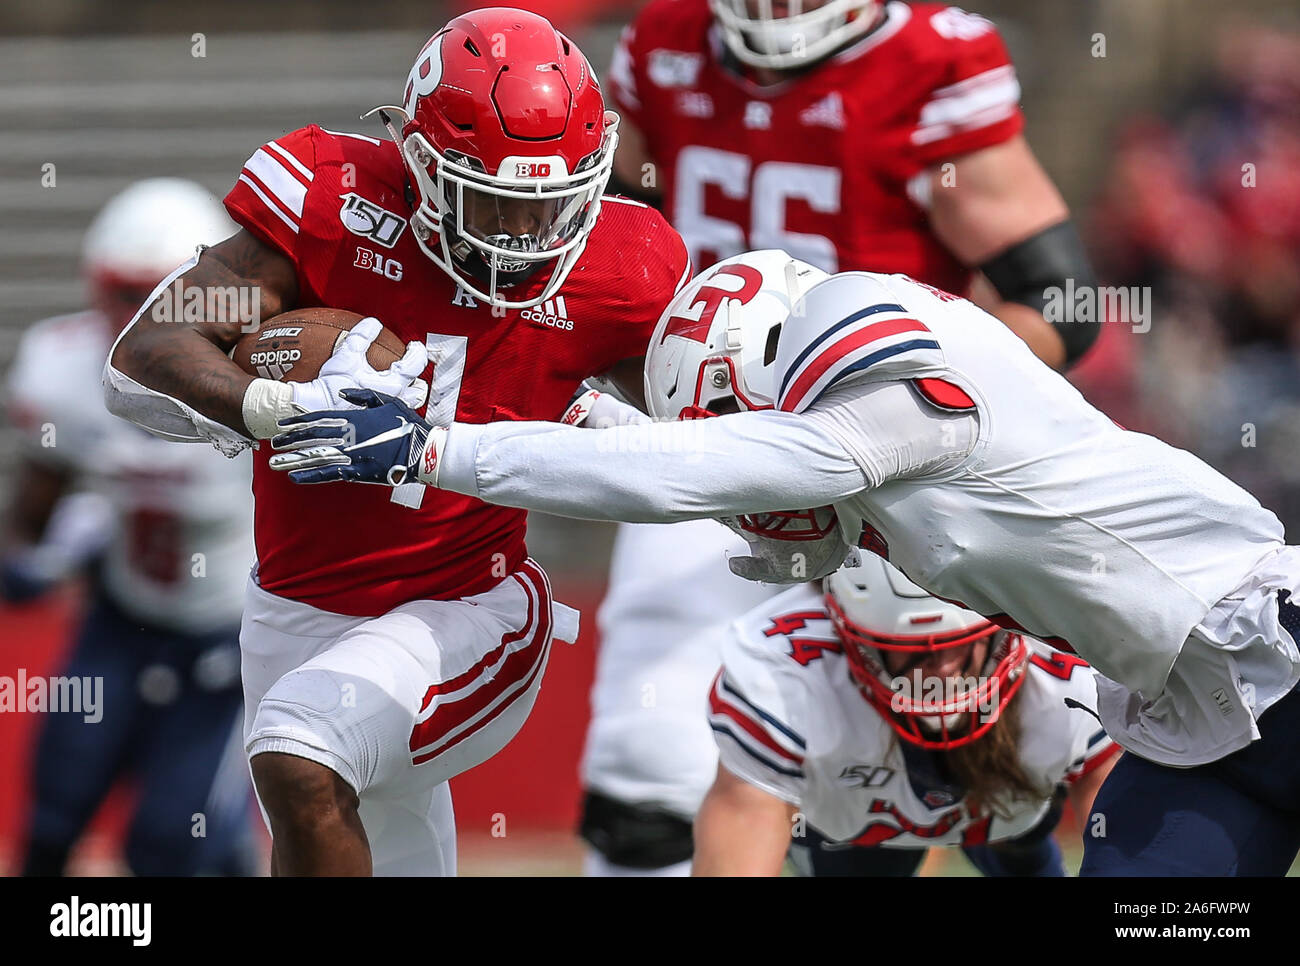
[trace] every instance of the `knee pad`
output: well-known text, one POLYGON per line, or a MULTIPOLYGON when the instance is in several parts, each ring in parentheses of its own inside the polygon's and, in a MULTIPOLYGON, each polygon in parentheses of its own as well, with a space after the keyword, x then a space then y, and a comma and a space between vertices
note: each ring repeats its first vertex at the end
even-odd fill
POLYGON ((249 757, 268 752, 280 752, 308 759, 336 771, 359 795, 377 760, 370 752, 375 744, 375 729, 358 716, 355 684, 351 695, 344 690, 348 682, 341 684, 333 673, 320 669, 300 669, 285 675, 262 698, 244 744, 249 757))
POLYGON ((693 831, 691 822, 654 806, 622 802, 588 789, 585 795, 579 833, 584 840, 614 864, 631 868, 654 869, 687 861, 693 856, 693 831))

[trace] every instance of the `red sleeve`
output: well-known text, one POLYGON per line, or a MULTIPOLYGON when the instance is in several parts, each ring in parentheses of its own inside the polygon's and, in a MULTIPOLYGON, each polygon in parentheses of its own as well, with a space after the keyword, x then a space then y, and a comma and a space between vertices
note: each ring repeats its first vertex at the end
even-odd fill
POLYGON ((313 181, 316 161, 316 129, 315 125, 289 133, 257 149, 244 165, 234 186, 224 200, 225 207, 235 222, 287 256, 297 265, 297 239, 307 193, 313 181))
POLYGON ((926 43, 933 43, 935 55, 941 62, 936 84, 924 99, 910 139, 915 157, 923 167, 1011 139, 1023 129, 1023 116, 1019 107, 1020 87, 1006 48, 992 22, 952 6, 930 11, 926 43))
POLYGON ((610 100, 619 113, 638 128, 643 129, 642 108, 639 92, 642 82, 640 77, 642 53, 636 46, 636 23, 624 27, 613 54, 608 73, 608 84, 610 100))

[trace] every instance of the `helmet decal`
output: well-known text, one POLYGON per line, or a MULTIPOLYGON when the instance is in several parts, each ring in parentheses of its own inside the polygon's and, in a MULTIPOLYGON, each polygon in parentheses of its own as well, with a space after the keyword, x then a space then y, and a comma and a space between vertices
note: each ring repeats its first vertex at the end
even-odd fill
POLYGON ((700 287, 696 292, 694 300, 686 307, 688 311, 698 305, 703 304, 699 317, 694 319, 684 315, 671 315, 660 341, 660 345, 670 334, 702 343, 706 342, 716 314, 723 303, 729 300, 736 300, 742 305, 747 304, 759 293, 764 281, 763 275, 753 267, 738 262, 721 266, 713 274, 710 283, 721 275, 730 275, 741 279, 741 287, 733 291, 710 284, 700 287))
POLYGON ((415 111, 415 98, 429 96, 438 86, 442 79, 443 69, 441 46, 445 30, 436 35, 428 41, 410 72, 404 94, 403 108, 409 117, 415 111))

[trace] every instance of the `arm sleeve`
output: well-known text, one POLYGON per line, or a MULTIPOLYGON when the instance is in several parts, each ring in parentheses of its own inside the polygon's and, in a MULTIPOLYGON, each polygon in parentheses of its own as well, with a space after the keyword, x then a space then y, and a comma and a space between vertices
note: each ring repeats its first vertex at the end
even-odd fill
MULTIPOLYGON (((245 163, 224 203, 233 221, 298 265, 297 241, 307 193, 314 180, 316 126, 311 126, 291 132, 258 148, 245 163)), ((111 412, 164 439, 187 442, 209 442, 225 455, 234 456, 252 444, 239 432, 209 419, 181 401, 148 388, 111 366, 115 342, 102 376, 105 402, 111 412)), ((146 306, 180 274, 194 266, 192 259, 167 277, 146 302, 146 306)), ((138 321, 138 314, 124 332, 138 321)))
POLYGON ((1062 666, 1051 660, 1052 675, 1060 677, 1062 673, 1056 668, 1065 666, 1067 696, 1079 705, 1068 710, 1068 725, 1069 761, 1064 774, 1060 778, 1067 786, 1072 785, 1112 758, 1122 749, 1104 730, 1095 716, 1097 701, 1096 683, 1098 672, 1071 655, 1060 655, 1067 660, 1062 666))
POLYGON ((791 414, 763 411, 681 422, 667 422, 581 430, 549 423, 453 424, 448 434, 439 471, 439 487, 498 504, 587 519, 635 522, 663 522, 826 505, 843 499, 876 484, 837 440, 806 419, 791 414))
MULTIPOLYGON (((57 360, 53 359, 35 327, 20 340, 4 389, 4 401, 10 426, 15 432, 20 450, 24 458, 48 468, 67 471, 75 469, 82 447, 92 441, 86 438, 85 420, 69 420, 70 404, 64 382, 50 378, 57 360), (42 445, 46 426, 54 426, 60 445, 42 445)), ((75 398, 75 405, 80 406, 82 401, 79 393, 75 398)))
POLYGON ((946 411, 927 401, 908 379, 846 386, 827 392, 803 415, 836 441, 854 458, 864 473, 878 485, 888 480, 911 479, 944 473, 957 467, 975 445, 979 432, 978 414, 973 411, 946 411))
POLYGON ((179 400, 144 386, 112 365, 113 355, 123 336, 135 325, 147 306, 178 277, 196 264, 197 256, 180 266, 165 278, 146 300, 145 304, 114 342, 104 366, 102 381, 105 405, 110 412, 162 438, 179 442, 208 442, 228 457, 232 457, 251 445, 250 441, 235 431, 203 415, 179 400))

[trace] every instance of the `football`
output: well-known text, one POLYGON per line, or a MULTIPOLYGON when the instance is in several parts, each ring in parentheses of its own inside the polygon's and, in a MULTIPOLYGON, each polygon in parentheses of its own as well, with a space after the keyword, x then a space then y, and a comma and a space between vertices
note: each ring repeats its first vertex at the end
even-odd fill
MULTIPOLYGON (((314 379, 345 336, 365 316, 352 312, 332 308, 317 307, 290 310, 265 321, 257 330, 243 335, 231 353, 232 360, 249 375, 285 382, 305 382, 314 379)), ((385 327, 368 349, 367 360, 376 370, 386 369, 403 356, 405 344, 385 327)))

